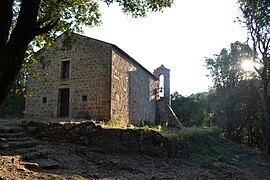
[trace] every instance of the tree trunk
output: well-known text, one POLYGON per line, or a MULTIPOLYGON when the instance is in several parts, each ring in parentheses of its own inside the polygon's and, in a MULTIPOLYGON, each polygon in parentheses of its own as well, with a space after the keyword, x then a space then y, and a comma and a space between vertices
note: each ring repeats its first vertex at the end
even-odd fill
MULTIPOLYGON (((5 99, 21 68, 23 63, 25 53, 27 49, 28 45, 34 38, 37 34, 37 28, 36 23, 40 2, 40 0, 31 1, 27 0, 22 0, 19 14, 16 25, 10 34, 10 28, 11 23, 7 23, 1 24, 0 31, 0 109, 3 104, 5 99)), ((0 8, 0 20, 6 20, 7 22, 11 22, 13 15, 12 10, 13 4, 13 0, 5 1, 10 3, 1 3, 0 8), (1 11, 6 9, 10 11, 1 11)))
POLYGON ((20 32, 24 30, 22 29, 18 29, 16 33, 14 33, 9 42, 5 50, 1 55, 0 53, 0 107, 3 105, 5 97, 6 97, 18 74, 19 73, 23 63, 24 59, 25 52, 27 49, 29 43, 33 40, 34 36, 22 36, 20 32))
POLYGON ((266 141, 266 153, 269 158, 270 156, 270 111, 269 96, 268 92, 269 80, 268 75, 269 74, 265 73, 265 77, 262 78, 263 82, 263 95, 264 111, 265 125, 266 141))
POLYGON ((265 125, 266 141, 266 152, 269 158, 270 156, 270 109, 269 100, 268 100, 264 102, 265 112, 265 125))
POLYGON ((0 57, 0 60, 5 63, 1 63, 0 73, 1 71, 0 78, 0 108, 1 108, 3 104, 5 99, 9 92, 11 87, 17 76, 21 68, 23 61, 24 53, 17 53, 13 55, 15 56, 7 55, 9 56, 0 57), (16 56, 18 57, 13 57, 16 56))

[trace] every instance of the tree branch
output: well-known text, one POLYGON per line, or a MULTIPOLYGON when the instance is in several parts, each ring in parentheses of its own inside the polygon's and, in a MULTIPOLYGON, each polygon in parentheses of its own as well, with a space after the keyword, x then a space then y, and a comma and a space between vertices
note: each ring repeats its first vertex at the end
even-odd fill
POLYGON ((38 36, 36 35, 40 35, 46 33, 56 26, 60 19, 59 17, 58 19, 50 22, 48 24, 41 28, 36 28, 34 34, 34 35, 38 36))
POLYGON ((36 25, 37 18, 38 14, 39 7, 41 0, 30 0, 32 1, 26 0, 22 0, 21 5, 20 12, 18 18, 17 23, 11 35, 11 41, 14 37, 16 41, 17 40, 23 38, 33 38, 34 34, 33 32, 36 25))
POLYGON ((11 26, 13 14, 12 8, 14 0, 5 0, 0 3, 0 53, 2 53, 4 51, 7 41, 9 35, 9 31, 11 26))
MULTIPOLYGON (((0 106, 9 91, 10 88, 21 68, 23 63, 25 52, 27 49, 28 45, 35 37, 33 32, 36 24, 36 19, 37 19, 40 2, 42 0, 22 0, 21 3, 20 12, 17 21, 16 25, 9 37, 10 37, 7 43, 4 51, 0 55, 0 95, 0 106)), ((4 1, 5 3, 6 0, 1 2, 1 6, 4 1)), ((12 0, 7 0, 10 1, 12 0)))

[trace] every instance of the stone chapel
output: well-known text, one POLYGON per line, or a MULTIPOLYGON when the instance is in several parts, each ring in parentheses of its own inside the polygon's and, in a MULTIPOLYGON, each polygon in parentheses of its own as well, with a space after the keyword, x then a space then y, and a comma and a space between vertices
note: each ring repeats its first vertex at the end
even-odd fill
POLYGON ((49 65, 45 66, 39 64, 35 66, 39 80, 29 77, 28 84, 28 90, 32 95, 26 98, 25 110, 27 116, 40 116, 49 118, 64 117, 84 119, 109 120, 113 119, 122 121, 125 124, 139 124, 142 122, 147 122, 153 124, 171 123, 176 125, 180 124, 171 107, 170 92, 170 70, 166 68, 162 65, 152 73, 150 72, 134 59, 116 45, 81 35, 75 34, 75 39, 69 48, 63 48, 65 35, 60 36, 54 45, 47 49, 40 50, 37 55, 43 61, 47 61, 49 65), (164 76, 164 86, 160 86, 160 76, 164 76), (159 95, 162 90, 164 95, 159 95))

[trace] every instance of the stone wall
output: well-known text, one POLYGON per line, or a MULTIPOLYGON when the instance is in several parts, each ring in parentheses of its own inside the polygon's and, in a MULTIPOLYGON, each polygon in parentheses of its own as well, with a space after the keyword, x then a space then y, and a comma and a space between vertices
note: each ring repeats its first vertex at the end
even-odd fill
POLYGON ((87 146, 95 148, 100 148, 104 151, 113 152, 128 152, 141 153, 149 155, 161 156, 178 157, 183 156, 186 152, 186 146, 184 142, 179 140, 171 140, 154 131, 134 130, 129 129, 125 130, 121 129, 104 129, 98 126, 91 122, 77 123, 53 123, 31 122, 24 122, 23 127, 27 132, 37 137, 42 139, 60 142, 69 142, 87 146))
POLYGON ((46 117, 58 117, 60 112, 59 107, 59 93, 61 89, 69 89, 69 117, 78 118, 90 117, 91 118, 106 118, 110 119, 110 91, 111 83, 110 79, 111 65, 111 45, 87 37, 76 35, 76 42, 72 42, 72 49, 61 50, 62 41, 60 40, 52 47, 39 53, 39 57, 45 57, 43 61, 51 61, 50 65, 44 69, 40 65, 35 68, 39 73, 40 77, 40 81, 36 82, 31 78, 28 84, 28 91, 32 93, 32 96, 26 98, 26 114, 30 115, 46 117), (62 61, 70 61, 69 78, 65 79, 61 78, 62 61))
POLYGON ((155 123, 159 124, 172 127, 183 128, 183 127, 180 121, 177 117, 176 115, 169 104, 168 104, 166 99, 163 97, 160 98, 160 99, 156 101, 157 115, 157 122, 155 123))
POLYGON ((131 123, 134 124, 139 124, 143 121, 147 121, 153 124, 155 123, 156 111, 155 105, 156 95, 156 90, 158 87, 158 83, 157 79, 139 64, 125 53, 118 49, 114 49, 112 53, 112 77, 111 104, 111 118, 120 120, 125 122, 125 124, 131 123))
POLYGON ((41 50, 38 54, 38 58, 50 65, 44 68, 39 63, 35 68, 39 75, 40 81, 34 81, 32 76, 29 81, 28 86, 28 92, 32 92, 32 96, 26 98, 26 115, 40 116, 49 118, 61 116, 60 100, 62 90, 69 90, 68 106, 69 106, 67 117, 76 118, 111 119, 119 120, 126 124, 139 124, 144 121, 154 124, 156 119, 156 110, 155 101, 158 97, 157 91, 159 82, 156 77, 122 50, 115 45, 79 35, 76 35, 76 41, 72 41, 71 49, 62 50, 62 43, 65 36, 59 38, 55 45, 45 50, 41 50), (62 78, 63 65, 66 62, 70 62, 68 78, 62 78))
MULTIPOLYGON (((164 65, 161 65, 160 67, 154 70, 153 74, 154 74, 156 78, 160 80, 160 76, 163 75, 164 77, 163 87, 162 91, 164 91, 164 97, 167 103, 171 106, 171 102, 170 85, 170 69, 165 68, 164 65)), ((162 87, 158 87, 160 88, 162 87)), ((162 89, 158 89, 160 90, 162 89)))

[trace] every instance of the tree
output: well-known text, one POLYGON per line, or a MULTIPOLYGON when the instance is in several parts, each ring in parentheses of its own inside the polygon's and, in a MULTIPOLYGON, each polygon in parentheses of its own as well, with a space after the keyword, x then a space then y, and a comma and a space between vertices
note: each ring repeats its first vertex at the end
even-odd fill
POLYGON ((185 97, 181 95, 177 92, 175 92, 171 95, 172 99, 172 107, 177 116, 180 120, 182 124, 186 127, 196 126, 198 127, 203 125, 205 117, 205 112, 204 107, 201 101, 200 96, 202 96, 202 94, 193 94, 187 97, 185 97))
POLYGON ((136 1, 130 0, 58 0, 5 0, 0 2, 0 108, 11 87, 22 67, 27 68, 32 66, 25 67, 35 61, 29 57, 33 54, 33 46, 42 47, 50 45, 55 38, 65 31, 69 31, 82 32, 82 26, 89 26, 98 25, 100 22, 99 2, 103 2, 109 4, 116 3, 121 6, 124 13, 129 13, 134 17, 144 17, 149 12, 162 11, 163 8, 170 7, 174 0, 161 0, 157 1, 153 0, 140 0, 136 1))
POLYGON ((261 103, 258 90, 259 86, 258 78, 255 73, 244 71, 241 67, 242 62, 252 56, 253 52, 251 48, 247 45, 239 42, 231 43, 230 49, 222 49, 220 53, 214 56, 214 58, 206 58, 206 66, 209 71, 210 69, 210 75, 213 80, 214 84, 213 88, 209 94, 208 98, 211 105, 210 108, 212 112, 212 115, 217 123, 222 129, 224 137, 236 142, 251 145, 249 146, 261 147, 264 142, 262 137, 263 133, 260 131, 263 127, 261 126, 262 122, 262 119, 260 115, 261 103))
POLYGON ((262 65, 262 68, 259 69, 255 67, 255 69, 258 73, 260 77, 262 84, 262 95, 264 111, 265 122, 266 140, 266 151, 268 156, 270 157, 270 95, 269 91, 270 73, 270 0, 238 0, 239 6, 242 13, 242 19, 239 21, 244 24, 247 29, 253 44, 253 48, 254 52, 253 56, 253 60, 262 65))

